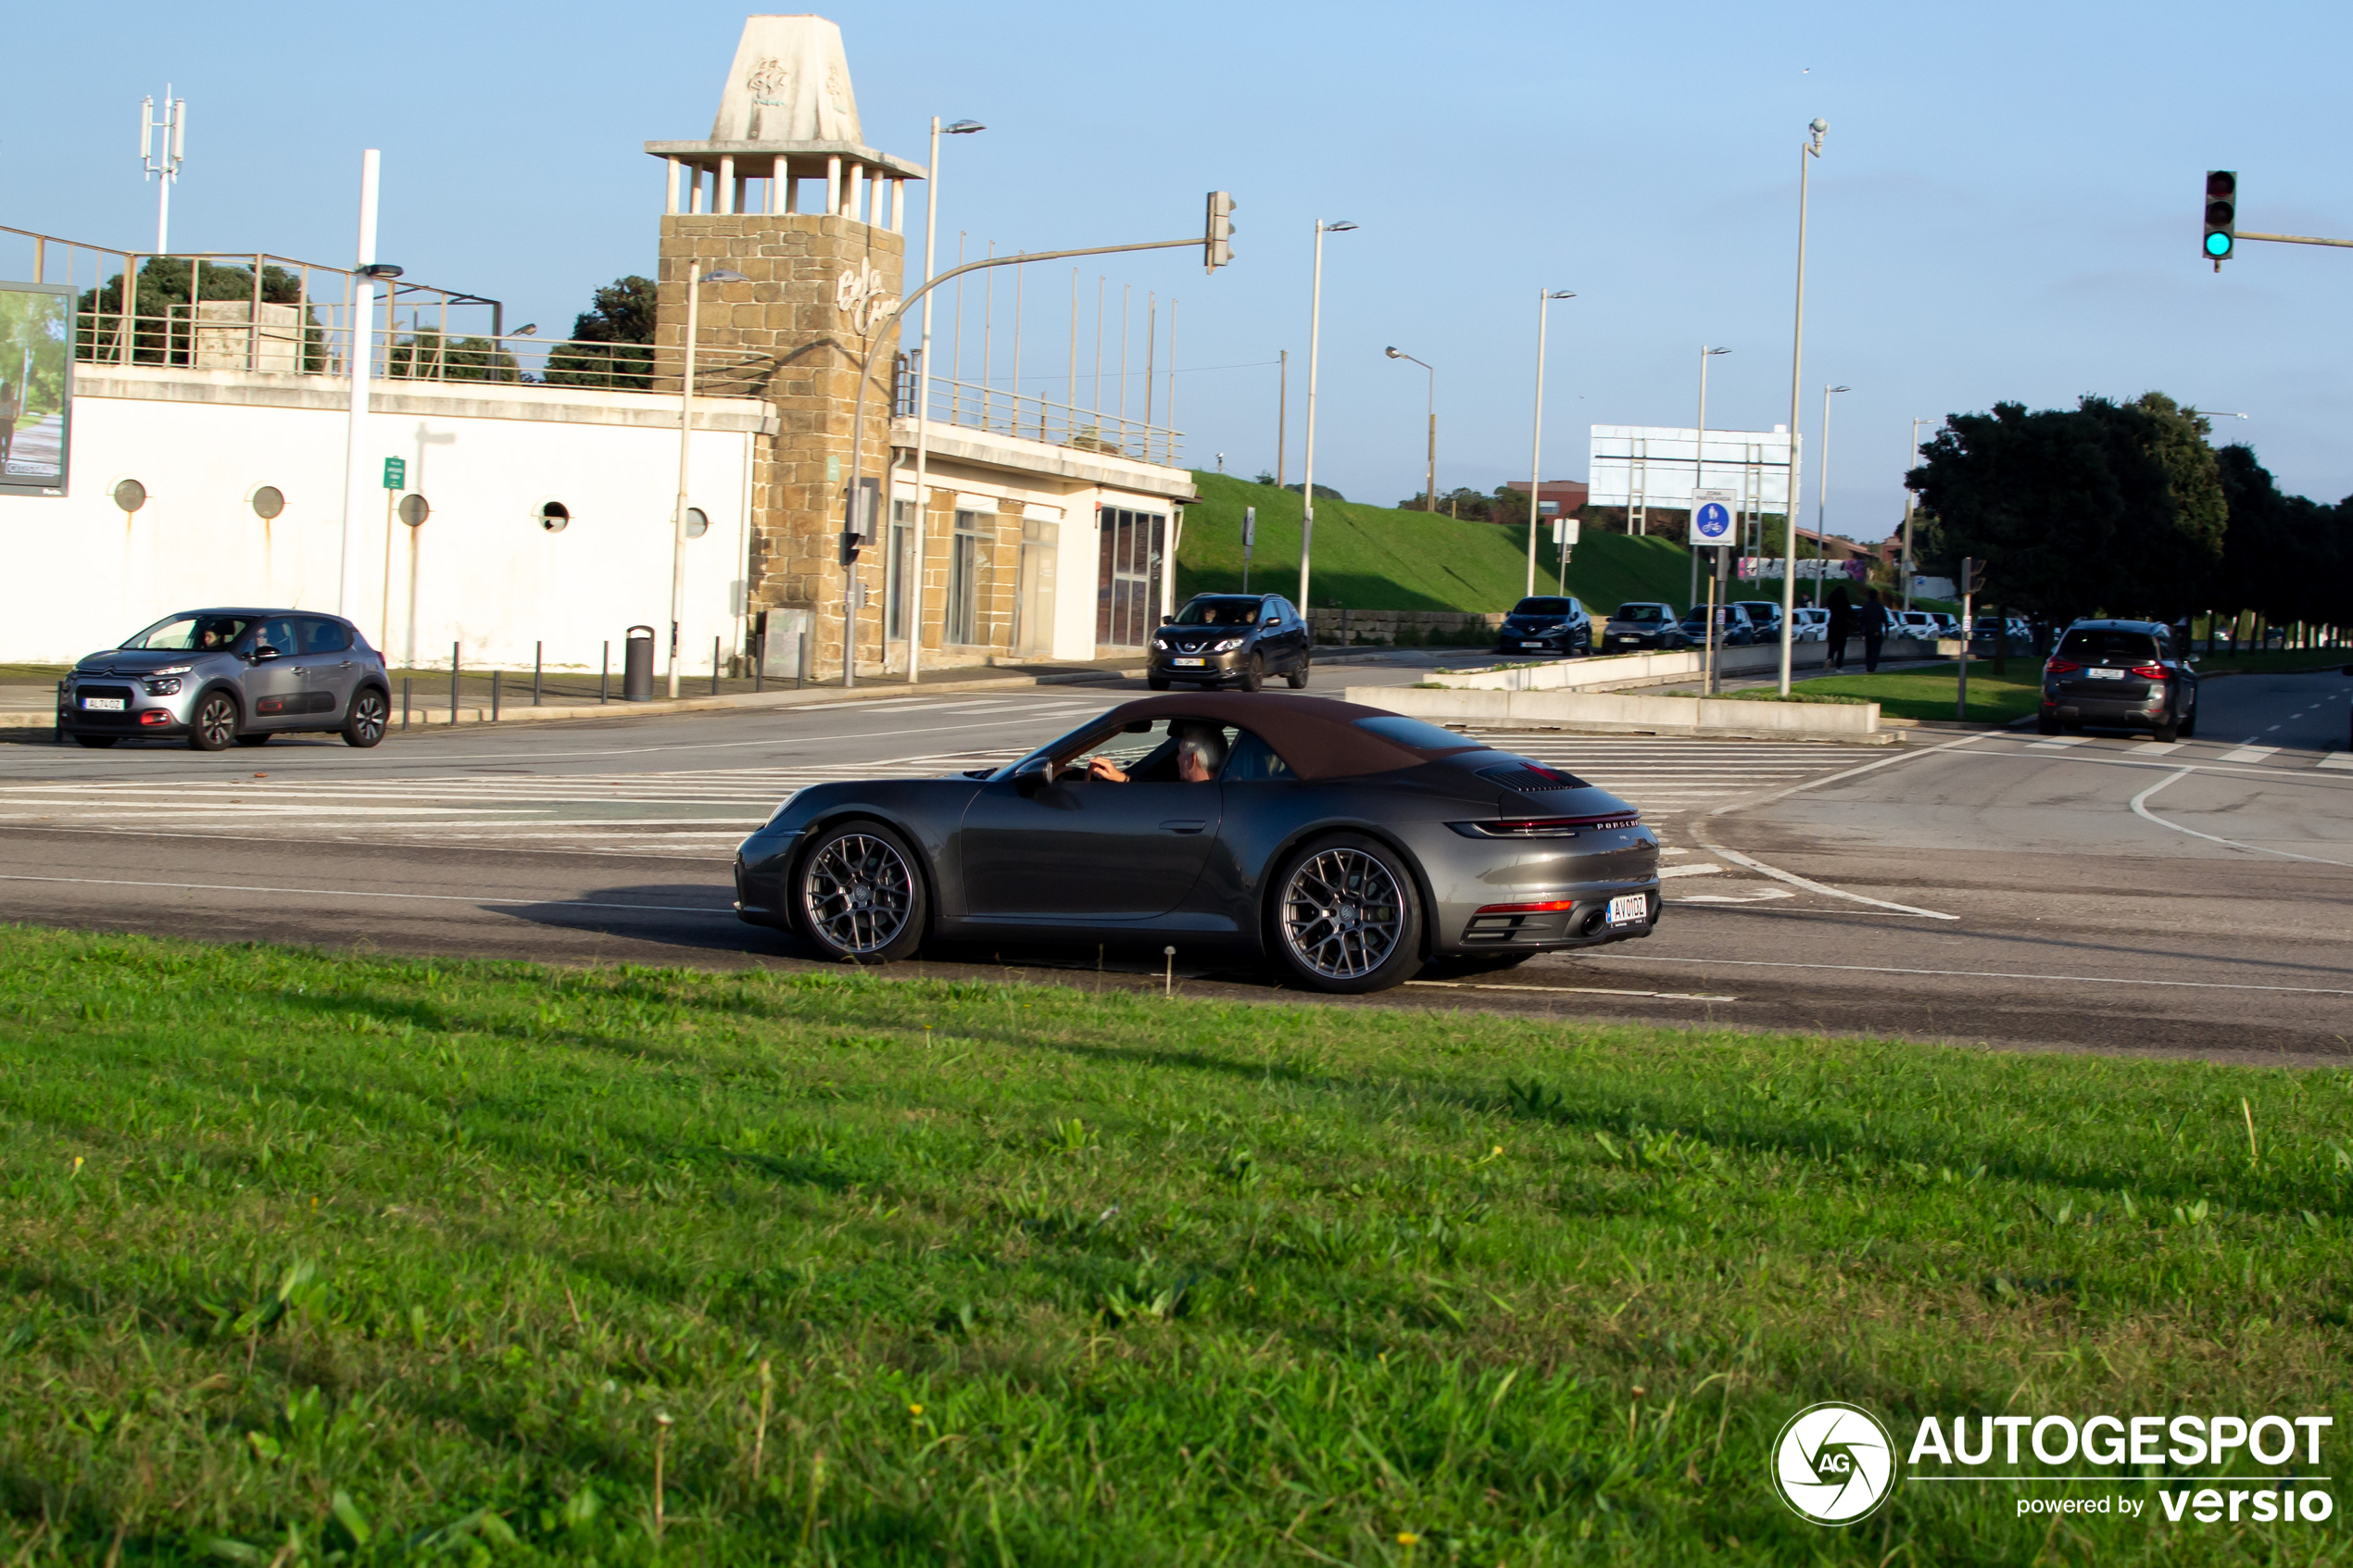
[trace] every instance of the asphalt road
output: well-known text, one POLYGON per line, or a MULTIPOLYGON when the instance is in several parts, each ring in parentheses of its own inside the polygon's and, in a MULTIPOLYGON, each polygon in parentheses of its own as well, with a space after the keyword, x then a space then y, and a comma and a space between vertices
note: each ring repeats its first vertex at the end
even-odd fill
MULTIPOLYGON (((2353 679, 2333 674, 2209 680, 2198 739, 2168 747, 2125 737, 1919 733, 1901 749, 1526 734, 1493 739, 1568 767, 1641 805, 1667 847, 1669 910, 1654 937, 1471 980, 1432 976, 1359 1005, 1471 1007, 1554 1017, 1876 1035, 2012 1047, 2084 1049, 2307 1065, 2353 1059, 2353 758, 2345 750, 2353 679)), ((973 766, 1018 755, 1126 695, 1120 687, 903 696, 793 709, 411 733, 369 753, 308 736, 209 757, 170 746, 0 746, 0 919, 192 937, 550 961, 790 967, 806 961, 791 942, 733 920, 726 868, 733 845, 800 782, 973 766)), ((1159 955, 1084 951, 927 953, 922 971, 1159 987, 1159 955)), ((1176 973, 1188 994, 1295 1000, 1267 973, 1183 954, 1176 973)), ((1413 672, 1360 667, 1318 672, 1318 688, 1413 672)))

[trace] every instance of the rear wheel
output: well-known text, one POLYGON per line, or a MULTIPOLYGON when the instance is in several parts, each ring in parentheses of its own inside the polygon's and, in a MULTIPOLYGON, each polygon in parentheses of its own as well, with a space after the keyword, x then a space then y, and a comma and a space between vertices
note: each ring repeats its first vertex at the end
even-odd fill
POLYGON ((1275 945, 1292 975, 1311 988, 1330 993, 1355 994, 1388 989, 1409 979, 1421 966, 1422 913, 1414 878, 1399 856, 1380 842, 1359 834, 1342 834, 1315 842, 1293 854, 1276 879, 1275 945))
POLYGON ((2181 731, 2177 722, 2170 719, 2157 725, 2154 731, 2153 739, 2159 744, 2171 744, 2178 740, 2181 731))
POLYGON ((107 748, 115 746, 120 737, 110 735, 81 734, 73 737, 82 746, 96 749, 107 748))
POLYGON ((1263 688, 1265 678, 1265 668, 1263 655, 1253 652, 1242 669, 1239 677, 1239 689, 1249 693, 1257 693, 1263 688))
POLYGON ((225 750, 236 740, 240 716, 236 700, 226 692, 216 690, 201 699, 191 721, 188 741, 192 748, 210 752, 225 750))
POLYGON ((836 960, 877 963, 897 961, 912 954, 922 940, 927 916, 925 887, 912 853, 898 834, 874 822, 855 822, 837 827, 821 836, 803 860, 796 879, 792 902, 803 935, 836 960))
POLYGON ((2056 735, 2060 734, 2062 727, 2058 720, 2052 716, 2046 714, 2038 717, 2036 728, 2039 734, 2045 735, 2056 735))
POLYGON ((347 745, 361 748, 372 747, 384 739, 388 724, 388 702, 384 693, 371 688, 364 688, 355 696, 341 733, 347 745))
POLYGON ((1290 690, 1303 690, 1308 685, 1311 670, 1311 661, 1303 656, 1297 667, 1286 676, 1290 690))

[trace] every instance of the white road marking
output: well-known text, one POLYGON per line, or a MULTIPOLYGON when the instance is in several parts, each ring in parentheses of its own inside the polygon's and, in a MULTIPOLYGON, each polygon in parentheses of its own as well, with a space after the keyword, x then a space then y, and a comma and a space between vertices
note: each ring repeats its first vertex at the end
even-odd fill
POLYGON ((2336 752, 2329 755, 2315 765, 2320 769, 2347 771, 2353 771, 2353 752, 2336 752))
POLYGON ((2130 755, 2144 757, 2163 755, 2180 749, 2183 742, 2163 743, 2150 742, 2133 746, 2130 749, 2130 755))
POLYGON ((2084 744, 2088 737, 2079 736, 2060 736, 2039 740, 2031 744, 2031 748, 2059 748, 2070 747, 2084 744))
POLYGON ((1783 887, 1757 886, 1743 894, 1697 894, 1680 897, 1667 901, 1678 904, 1733 905, 1761 903, 1793 898, 1796 896, 1783 887))
POLYGON ((1806 890, 1867 905, 1898 913, 1946 921, 1958 921, 1958 916, 1875 898, 1828 885, 1768 865, 1745 855, 1703 840, 1704 847, 1725 859, 1772 878, 1806 890))
POLYGON ((1666 992, 1588 986, 1554 986, 1508 984, 1411 980, 1405 985, 1439 988, 1463 988, 1495 991, 1590 994, 1656 999, 1697 1000, 1711 1002, 1730 1002, 1740 999, 1735 996, 1666 992))
POLYGON ((2253 763, 2262 761, 2275 754, 2280 748, 2276 746, 2266 746, 2245 745, 2222 755, 2218 760, 2227 763, 2253 763))
POLYGON ((2195 770, 2182 769, 2153 784, 2133 797, 2130 804, 2133 813, 2153 823, 2192 836, 2233 847, 2308 862, 2353 867, 2353 862, 2328 859, 2232 840, 2198 831, 2157 816, 2145 805, 2149 797, 2195 770))
POLYGON ((1662 867, 1658 873, 1662 879, 1721 873, 1725 870, 1722 866, 1705 862, 1693 862, 1662 867))
POLYGON ((1978 979, 2004 979, 2065 983, 2247 991, 2290 994, 2353 996, 2353 988, 2300 987, 2242 983, 2206 982, 2123 977, 2052 974, 2014 972, 1992 972, 1775 960, 1749 960, 1648 954, 1641 955, 1610 953, 1609 961, 1700 964, 1978 979))

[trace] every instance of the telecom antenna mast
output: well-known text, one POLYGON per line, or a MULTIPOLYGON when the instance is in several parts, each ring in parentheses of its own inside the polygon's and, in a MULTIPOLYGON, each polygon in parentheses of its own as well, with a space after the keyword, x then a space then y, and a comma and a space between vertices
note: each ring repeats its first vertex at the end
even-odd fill
POLYGON ((154 177, 160 182, 156 254, 168 254, 168 232, 170 190, 177 178, 184 156, 185 100, 174 97, 168 83, 161 113, 157 115, 155 98, 143 99, 142 155, 144 178, 154 177))

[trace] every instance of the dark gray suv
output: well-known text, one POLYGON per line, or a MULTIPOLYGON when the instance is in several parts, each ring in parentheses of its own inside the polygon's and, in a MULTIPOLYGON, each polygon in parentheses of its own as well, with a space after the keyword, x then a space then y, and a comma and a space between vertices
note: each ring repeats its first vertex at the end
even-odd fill
POLYGON ((1166 691, 1175 681, 1214 687, 1232 684, 1246 692, 1258 692, 1269 676, 1282 674, 1294 690, 1307 685, 1313 652, 1306 620, 1281 595, 1197 595, 1154 632, 1148 655, 1147 684, 1154 691, 1166 691))
POLYGON ((195 749, 208 751, 263 745, 276 733, 337 731, 352 746, 371 747, 384 738, 390 710, 385 663, 348 620, 314 611, 223 608, 177 613, 139 633, 116 648, 85 657, 60 685, 57 732, 92 748, 110 746, 125 737, 184 738, 195 749))

